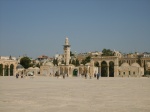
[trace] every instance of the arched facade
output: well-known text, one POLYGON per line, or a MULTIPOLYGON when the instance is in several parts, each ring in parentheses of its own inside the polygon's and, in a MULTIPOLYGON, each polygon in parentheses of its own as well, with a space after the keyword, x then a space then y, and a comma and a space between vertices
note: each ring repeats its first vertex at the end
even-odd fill
POLYGON ((0 59, 0 63, 1 69, 0 74, 1 72, 0 76, 15 76, 16 72, 16 68, 18 63, 17 62, 16 60, 10 60, 0 59))
MULTIPOLYGON (((116 56, 106 56, 100 57, 102 56, 98 57, 92 57, 91 62, 90 68, 92 69, 90 69, 92 76, 93 76, 95 72, 94 69, 95 68, 94 63, 99 63, 96 65, 100 65, 98 67, 98 72, 101 73, 102 73, 102 68, 103 63, 106 63, 107 67, 106 65, 107 68, 106 69, 107 77, 110 77, 110 63, 113 63, 114 67, 112 68, 114 69, 113 72, 114 70, 113 76, 116 77, 118 76, 118 66, 119 68, 118 61, 118 57, 116 56)), ((102 75, 104 74, 100 74, 102 75)))

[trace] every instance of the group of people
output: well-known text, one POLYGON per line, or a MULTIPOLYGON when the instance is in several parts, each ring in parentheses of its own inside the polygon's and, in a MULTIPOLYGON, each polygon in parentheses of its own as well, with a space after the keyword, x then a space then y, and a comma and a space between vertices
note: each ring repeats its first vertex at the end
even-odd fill
MULTIPOLYGON (((100 76, 101 76, 99 72, 96 74, 95 72, 94 77, 98 79, 96 80, 98 80, 100 76)), ((87 74, 84 74, 85 78, 86 80, 87 78, 87 74)), ((92 77, 93 76, 90 76, 90 80, 92 77)))
MULTIPOLYGON (((17 72, 16 77, 17 78, 19 78, 19 74, 17 72)), ((21 78, 23 78, 23 74, 21 74, 21 78)))

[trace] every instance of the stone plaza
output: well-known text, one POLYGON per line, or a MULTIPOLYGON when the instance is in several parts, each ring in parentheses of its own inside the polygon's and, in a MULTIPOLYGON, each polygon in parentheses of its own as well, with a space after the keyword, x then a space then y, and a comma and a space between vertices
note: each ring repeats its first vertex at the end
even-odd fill
POLYGON ((0 112, 150 112, 150 78, 144 77, 137 78, 133 77, 123 77, 125 78, 119 77, 115 78, 107 77, 101 77, 98 81, 96 78, 88 79, 90 78, 85 79, 84 77, 67 77, 64 79, 61 77, 58 78, 54 77, 41 76, 29 77, 20 78, 16 79, 16 78, 12 76, 6 77, 0 77, 0 112))

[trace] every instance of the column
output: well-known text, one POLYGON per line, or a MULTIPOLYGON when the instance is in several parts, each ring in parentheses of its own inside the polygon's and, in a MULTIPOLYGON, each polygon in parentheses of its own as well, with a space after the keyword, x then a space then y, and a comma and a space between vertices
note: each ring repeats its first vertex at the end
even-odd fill
POLYGON ((101 76, 101 66, 99 66, 98 72, 100 73, 100 78, 101 76))
POLYGON ((94 72, 95 74, 94 67, 94 60, 92 59, 90 63, 90 75, 94 77, 94 72))
POLYGON ((8 67, 8 76, 10 76, 10 67, 8 67))
POLYGON ((15 67, 13 70, 13 76, 17 75, 16 74, 15 67))
POLYGON ((3 77, 5 74, 5 68, 3 68, 3 77))
POLYGON ((107 66, 107 77, 109 77, 109 66, 107 66))
MULTIPOLYGON (((117 57, 114 64, 114 77, 118 77, 118 69, 119 67, 118 64, 119 66, 118 62, 119 62, 117 57)), ((122 74, 122 72, 119 73, 122 74)), ((130 63, 131 65, 131 62, 130 63)))

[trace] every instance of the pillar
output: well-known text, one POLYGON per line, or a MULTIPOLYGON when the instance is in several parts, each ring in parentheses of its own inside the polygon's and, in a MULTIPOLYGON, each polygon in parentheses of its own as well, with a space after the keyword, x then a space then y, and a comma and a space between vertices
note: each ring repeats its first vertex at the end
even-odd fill
POLYGON ((10 76, 10 67, 8 67, 8 76, 10 76))
POLYGON ((109 77, 109 66, 107 66, 107 77, 109 77))
POLYGON ((101 76, 101 66, 99 66, 98 71, 100 74, 100 78, 101 76))
POLYGON ((3 68, 3 77, 5 74, 5 68, 3 68))
POLYGON ((90 63, 90 75, 94 77, 94 60, 92 59, 90 63))
MULTIPOLYGON (((119 65, 118 67, 119 63, 118 65, 119 62, 117 57, 115 60, 114 67, 114 77, 118 77, 118 71, 119 65)), ((121 72, 121 74, 122 74, 122 73, 121 72)))

